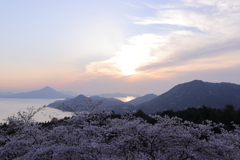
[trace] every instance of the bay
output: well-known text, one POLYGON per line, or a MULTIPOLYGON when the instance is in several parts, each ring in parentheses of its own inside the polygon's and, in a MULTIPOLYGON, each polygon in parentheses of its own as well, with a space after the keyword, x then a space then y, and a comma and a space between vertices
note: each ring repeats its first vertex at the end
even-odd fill
MULTIPOLYGON (((27 108, 34 107, 34 108, 38 108, 53 102, 57 100, 62 100, 60 99, 18 99, 4 98, 0 98, 0 122, 4 122, 4 119, 15 114, 16 116, 18 111, 27 111, 27 108)), ((44 109, 39 112, 34 116, 34 120, 41 122, 50 121, 52 117, 59 118, 57 119, 63 118, 66 116, 71 116, 73 115, 69 112, 63 112, 57 109, 52 108, 48 107, 45 107, 44 109)))

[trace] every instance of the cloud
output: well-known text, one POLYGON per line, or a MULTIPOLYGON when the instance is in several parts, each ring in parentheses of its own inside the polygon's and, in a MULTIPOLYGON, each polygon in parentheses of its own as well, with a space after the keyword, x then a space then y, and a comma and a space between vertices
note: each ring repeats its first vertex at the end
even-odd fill
MULTIPOLYGON (((103 61, 90 63, 90 64, 86 66, 86 68, 87 72, 91 72, 100 73, 108 75, 110 74, 115 75, 130 75, 137 74, 136 70, 139 66, 153 62, 161 57, 160 55, 156 55, 150 51, 157 49, 160 46, 166 44, 168 40, 160 36, 152 34, 144 34, 139 36, 135 36, 129 39, 128 42, 129 44, 125 45, 121 45, 119 51, 115 53, 115 56, 107 60, 103 61)), ((162 54, 162 59, 164 56, 164 54, 162 54)))
POLYGON ((240 62, 236 61, 236 57, 239 57, 239 50, 240 38, 238 34, 240 30, 239 21, 237 17, 240 17, 240 2, 230 1, 227 2, 223 1, 192 1, 183 1, 182 8, 162 10, 157 12, 155 16, 151 17, 135 18, 135 24, 143 25, 162 24, 168 24, 177 26, 194 27, 203 32, 195 32, 191 29, 185 28, 185 31, 175 31, 168 34, 170 36, 169 41, 170 45, 159 48, 156 52, 168 51, 169 57, 164 61, 159 60, 158 62, 152 63, 138 68, 137 71, 144 71, 149 72, 151 71, 155 73, 158 71, 159 74, 164 71, 170 71, 175 72, 193 70, 218 69, 228 67, 234 67, 239 66, 240 62), (184 6, 190 6, 193 8, 184 8, 184 6))
POLYGON ((158 24, 164 24, 180 26, 188 27, 192 27, 196 28, 201 31, 209 31, 211 27, 211 21, 208 21, 207 17, 204 15, 199 14, 192 12, 180 10, 161 10, 163 11, 158 11, 157 15, 154 17, 139 18, 135 18, 135 24, 145 25, 158 24))
POLYGON ((74 90, 79 93, 87 93, 85 94, 114 92, 114 91, 143 94, 150 93, 155 93, 160 94, 168 90, 176 84, 198 79, 217 82, 228 81, 235 83, 239 82, 239 78, 235 75, 239 72, 240 64, 240 38, 239 34, 240 28, 239 20, 240 14, 240 2, 236 2, 231 0, 225 2, 220 0, 212 1, 199 1, 183 0, 176 3, 172 3, 164 5, 145 5, 156 13, 146 16, 132 17, 131 19, 136 28, 145 26, 144 33, 139 33, 127 39, 126 43, 119 45, 117 51, 112 53, 112 57, 92 62, 85 66, 85 72, 72 77, 69 81, 66 81, 68 88, 74 90), (152 26, 160 28, 168 28, 164 32, 152 30, 152 26))
MULTIPOLYGON (((238 65, 238 62, 234 60, 238 54, 240 39, 238 35, 240 28, 238 17, 240 17, 240 2, 232 1, 220 1, 222 0, 208 1, 186 0, 181 2, 181 6, 172 4, 158 6, 153 9, 157 9, 157 13, 151 17, 134 17, 133 19, 135 24, 140 25, 159 25, 164 24, 176 26, 177 27, 167 34, 152 33, 135 36, 129 39, 127 45, 122 45, 120 51, 116 52, 114 57, 102 62, 94 62, 86 67, 97 70, 102 73, 130 75, 143 74, 150 71, 155 72, 160 70, 164 70, 168 72, 178 72, 180 67, 183 72, 185 70, 202 69, 220 68, 238 65), (195 28, 202 32, 197 32, 191 28, 195 28), (178 26, 187 27, 179 30, 178 26), (226 63, 230 65, 220 65, 226 63)), ((154 8, 150 5, 148 6, 154 8)))
POLYGON ((195 64, 196 65, 201 62, 202 64, 202 60, 205 59, 204 65, 210 69, 215 65, 214 69, 215 68, 222 68, 228 58, 229 66, 234 66, 234 64, 240 64, 236 59, 236 57, 239 57, 240 43, 240 39, 235 39, 227 41, 224 41, 208 39, 205 37, 200 38, 200 37, 195 35, 190 37, 184 36, 186 38, 183 40, 180 38, 175 37, 173 41, 171 41, 171 45, 166 47, 167 48, 162 48, 154 52, 160 52, 163 50, 170 52, 169 48, 172 48, 171 53, 165 61, 160 61, 143 66, 138 68, 137 71, 142 71, 149 72, 150 70, 154 70, 160 68, 165 68, 173 66, 179 66, 188 64, 189 68, 193 69, 195 64), (179 43, 176 42, 179 41, 179 43))
POLYGON ((160 8, 154 16, 144 17, 134 17, 135 24, 147 25, 156 24, 167 24, 179 26, 191 27, 195 27, 204 32, 221 32, 226 33, 226 27, 237 28, 236 24, 239 25, 238 17, 240 16, 240 2, 233 1, 227 1, 227 2, 219 0, 213 1, 197 1, 185 0, 181 5, 177 4, 175 9, 174 6, 169 7, 169 5, 161 6, 160 8), (160 9, 164 7, 166 9, 160 9))

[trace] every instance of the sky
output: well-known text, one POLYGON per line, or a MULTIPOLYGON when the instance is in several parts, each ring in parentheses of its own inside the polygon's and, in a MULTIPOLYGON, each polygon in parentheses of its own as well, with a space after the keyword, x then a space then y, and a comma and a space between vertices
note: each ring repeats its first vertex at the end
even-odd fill
POLYGON ((240 84, 240 1, 236 0, 119 0, 90 0, 86 1, 72 0, 43 0, 39 1, 25 0, 0 0, 0 92, 24 92, 43 88, 49 86, 57 90, 66 90, 75 92, 79 94, 94 94, 119 92, 143 95, 149 93, 162 94, 176 85, 197 79, 209 82, 228 82, 240 84))

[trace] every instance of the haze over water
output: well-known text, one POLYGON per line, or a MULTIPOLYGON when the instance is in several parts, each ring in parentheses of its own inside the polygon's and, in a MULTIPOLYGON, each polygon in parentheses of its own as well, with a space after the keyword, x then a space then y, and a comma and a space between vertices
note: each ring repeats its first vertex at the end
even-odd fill
MULTIPOLYGON (((3 122, 8 116, 17 115, 17 112, 20 111, 27 111, 27 108, 29 108, 33 106, 34 108, 38 108, 43 106, 46 105, 46 106, 51 103, 57 100, 62 100, 60 99, 29 99, 9 98, 0 98, 0 122, 3 122)), ((52 108, 48 107, 45 107, 45 108, 35 115, 34 118, 35 120, 40 122, 49 121, 54 117, 57 118, 63 118, 66 116, 71 116, 73 115, 69 112, 63 112, 57 109, 52 108)), ((126 96, 128 97, 115 98, 125 102, 127 102, 131 100, 137 98, 132 96, 126 96)))
MULTIPOLYGON (((17 115, 18 110, 19 111, 27 111, 27 108, 31 107, 38 108, 48 104, 55 101, 60 99, 13 99, 9 98, 3 99, 5 98, 0 98, 0 122, 4 122, 3 118, 4 119, 6 119, 8 116, 17 115)), ((40 122, 49 121, 54 117, 59 118, 63 118, 66 116, 71 116, 72 114, 68 112, 63 112, 59 110, 47 107, 45 107, 45 108, 35 115, 34 118, 35 120, 40 122)))

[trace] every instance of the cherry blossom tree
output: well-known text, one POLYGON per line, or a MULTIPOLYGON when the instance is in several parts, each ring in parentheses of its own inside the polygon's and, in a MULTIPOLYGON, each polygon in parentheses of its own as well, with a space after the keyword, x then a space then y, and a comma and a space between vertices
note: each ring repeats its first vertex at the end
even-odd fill
POLYGON ((48 159, 63 160, 67 159, 71 160, 80 159, 94 160, 98 159, 102 160, 111 159, 134 159, 142 159, 159 160, 172 159, 180 160, 184 159, 188 160, 209 159, 228 159, 232 160, 239 159, 240 155, 240 127, 236 125, 234 131, 228 131, 224 129, 222 124, 216 124, 208 120, 202 124, 196 124, 192 122, 186 121, 176 117, 171 118, 167 116, 163 117, 154 114, 150 117, 156 120, 156 124, 151 124, 139 117, 135 117, 133 112, 127 112, 120 118, 114 117, 112 112, 108 112, 101 108, 100 103, 96 103, 88 100, 86 104, 79 104, 77 107, 67 106, 75 114, 72 118, 51 122, 46 126, 34 121, 32 118, 40 109, 30 109, 26 112, 21 112, 16 116, 11 116, 6 120, 7 125, 1 125, 0 136, 0 159, 4 159, 9 160, 14 159, 19 160, 32 159, 36 160, 48 159), (215 133, 216 128, 220 131, 215 133))

